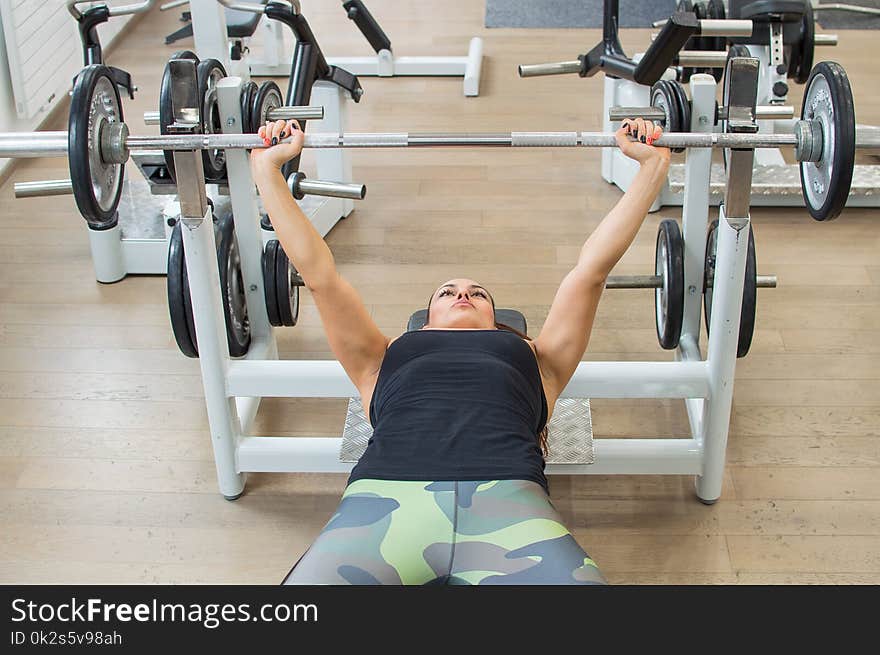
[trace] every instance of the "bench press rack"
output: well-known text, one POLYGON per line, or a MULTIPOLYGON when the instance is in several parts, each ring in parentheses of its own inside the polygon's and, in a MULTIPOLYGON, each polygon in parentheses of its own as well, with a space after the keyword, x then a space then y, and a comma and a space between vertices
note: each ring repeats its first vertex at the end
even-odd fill
MULTIPOLYGON (((749 191, 754 150, 734 150, 725 201, 720 210, 713 307, 707 357, 703 360, 699 345, 708 205, 708 185, 688 184, 683 213, 685 252, 685 309, 681 340, 673 362, 581 362, 561 397, 590 398, 679 398, 685 400, 691 432, 690 438, 595 439, 595 464, 548 464, 547 474, 664 474, 696 476, 696 494, 703 503, 712 503, 720 496, 731 407, 749 228, 749 191)), ((252 339, 248 353, 241 359, 230 359, 223 318, 214 233, 202 183, 181 185, 182 233, 212 442, 221 494, 232 501, 244 492, 247 472, 348 472, 353 465, 339 460, 341 438, 307 437, 268 437, 250 434, 262 397, 356 398, 357 391, 337 361, 278 361, 277 342, 267 319, 261 268, 262 242, 247 152, 239 148, 226 151, 229 175, 250 190, 250 198, 233 195, 235 222, 252 339)), ((754 109, 758 71, 754 60, 742 59, 731 68, 737 85, 729 104, 754 109)), ((225 78, 217 86, 225 125, 231 117, 240 125, 240 78, 225 78)), ((706 177, 711 163, 711 148, 689 148, 687 155, 688 178, 706 177)), ((201 165, 200 152, 174 151, 176 170, 198 176, 201 165)), ((709 76, 696 76, 690 85, 698 103, 715 99, 715 81, 709 76)), ((709 133, 711 124, 698 126, 709 133)))

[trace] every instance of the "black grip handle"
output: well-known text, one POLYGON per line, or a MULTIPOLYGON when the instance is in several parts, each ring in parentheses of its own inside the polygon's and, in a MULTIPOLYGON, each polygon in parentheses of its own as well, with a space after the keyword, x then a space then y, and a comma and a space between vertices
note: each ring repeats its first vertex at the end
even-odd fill
POLYGON ((632 79, 636 82, 648 86, 652 85, 660 79, 667 68, 672 65, 675 58, 688 40, 692 36, 698 31, 699 22, 694 13, 677 13, 672 15, 661 30, 636 67, 632 79))
POLYGON ((352 20, 368 41, 373 48, 375 52, 379 53, 382 49, 391 51, 391 43, 389 38, 384 32, 378 23, 361 0, 349 0, 342 5, 347 11, 348 18, 352 20))

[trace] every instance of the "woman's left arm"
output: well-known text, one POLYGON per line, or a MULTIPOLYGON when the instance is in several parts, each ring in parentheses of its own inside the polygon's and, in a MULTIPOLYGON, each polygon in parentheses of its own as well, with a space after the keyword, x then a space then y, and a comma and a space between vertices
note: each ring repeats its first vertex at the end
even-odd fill
POLYGON ((577 264, 564 278, 556 294, 541 332, 534 342, 542 372, 560 393, 576 369, 587 347, 599 301, 608 275, 632 243, 650 208, 660 191, 667 175, 670 155, 668 148, 654 147, 651 143, 663 133, 648 120, 625 120, 616 134, 618 144, 624 154, 640 163, 640 170, 624 195, 584 243, 577 264))

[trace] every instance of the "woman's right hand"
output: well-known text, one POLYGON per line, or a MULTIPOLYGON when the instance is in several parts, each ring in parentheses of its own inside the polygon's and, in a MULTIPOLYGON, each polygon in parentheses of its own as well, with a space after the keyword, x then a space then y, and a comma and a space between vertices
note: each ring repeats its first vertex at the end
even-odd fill
POLYGON ((668 166, 671 155, 669 148, 653 145, 653 142, 661 136, 663 132, 662 128, 650 121, 640 118, 636 119, 625 119, 621 122, 621 126, 615 134, 618 145, 624 155, 643 164, 653 160, 668 166))
POLYGON ((252 168, 256 169, 267 166, 278 170, 286 163, 300 154, 304 143, 304 135, 297 121, 278 120, 274 122, 269 122, 259 128, 258 134, 263 140, 266 148, 256 148, 252 150, 250 155, 252 168), (288 141, 281 141, 289 137, 288 141))

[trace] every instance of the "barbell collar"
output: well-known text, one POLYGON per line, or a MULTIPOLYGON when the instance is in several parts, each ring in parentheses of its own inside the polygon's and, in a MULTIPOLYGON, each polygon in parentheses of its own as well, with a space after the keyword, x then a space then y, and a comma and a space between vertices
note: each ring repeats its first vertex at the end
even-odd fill
POLYGON ((580 60, 575 60, 571 61, 528 65, 518 65, 518 73, 520 78, 553 75, 580 73, 582 64, 580 60))
POLYGON ((26 182, 16 182, 14 185, 14 198, 28 198, 52 196, 63 195, 69 195, 73 193, 72 183, 70 179, 64 179, 60 180, 53 180, 26 182))

